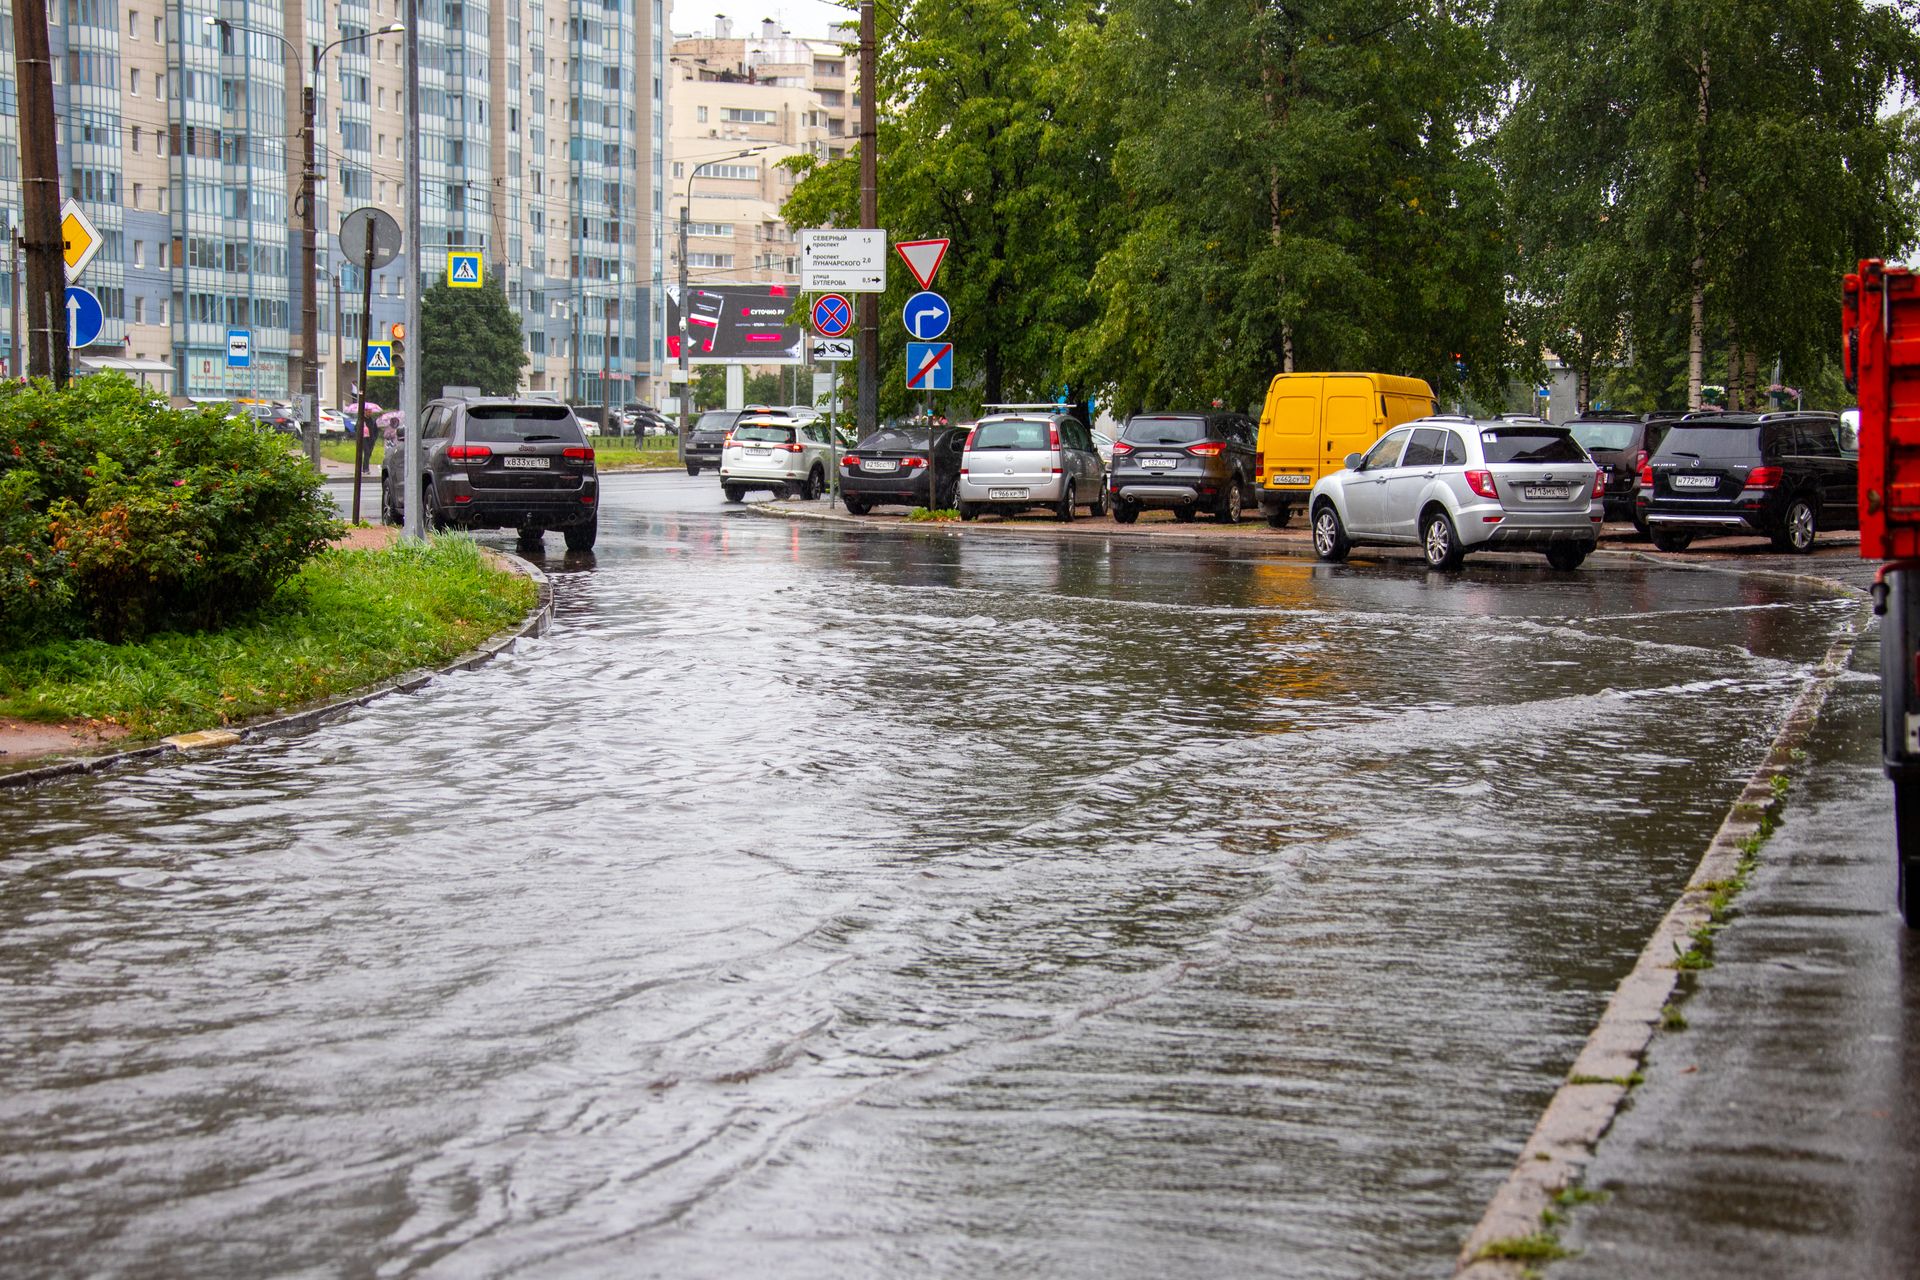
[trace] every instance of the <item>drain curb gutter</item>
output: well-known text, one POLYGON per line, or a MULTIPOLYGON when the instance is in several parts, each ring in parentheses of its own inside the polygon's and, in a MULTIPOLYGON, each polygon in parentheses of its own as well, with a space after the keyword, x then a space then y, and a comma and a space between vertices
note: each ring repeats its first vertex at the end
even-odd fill
POLYGON ((214 729, 173 736, 155 744, 99 755, 65 758, 53 763, 0 774, 0 788, 31 785, 75 775, 100 772, 160 757, 193 754, 250 741, 305 732, 391 694, 417 691, 440 675, 477 669, 501 654, 514 651, 521 640, 543 636, 551 625, 553 594, 550 578, 536 566, 514 556, 494 555, 496 564, 534 580, 539 592, 535 608, 519 624, 436 668, 417 668, 348 695, 310 707, 230 729, 214 729))
POLYGON ((1631 970, 1618 987, 1562 1085, 1550 1101, 1504 1184, 1497 1190, 1463 1246, 1456 1265, 1455 1280, 1517 1280, 1529 1272, 1521 1260, 1480 1256, 1490 1245, 1536 1237, 1546 1230, 1543 1212, 1553 1207, 1556 1194, 1576 1186, 1624 1101, 1681 976, 1674 960, 1688 949, 1697 930, 1711 922, 1713 887, 1736 878, 1744 844, 1761 834, 1763 823, 1778 803, 1772 780, 1788 773, 1796 747, 1808 736, 1834 684, 1846 669, 1859 633, 1858 625, 1834 641, 1788 713, 1763 762, 1754 771, 1709 844, 1687 886, 1654 931, 1631 970))

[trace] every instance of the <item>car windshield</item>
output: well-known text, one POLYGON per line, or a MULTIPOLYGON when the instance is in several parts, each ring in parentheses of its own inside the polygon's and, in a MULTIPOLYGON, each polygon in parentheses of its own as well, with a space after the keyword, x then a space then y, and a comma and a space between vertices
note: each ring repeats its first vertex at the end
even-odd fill
POLYGON ((470 441, 501 443, 528 441, 562 441, 577 443, 582 441, 579 426, 567 406, 485 405, 468 407, 466 418, 466 438, 470 441))
POLYGON ((1575 422, 1569 425, 1575 439, 1588 450, 1624 450, 1632 444, 1636 424, 1629 422, 1575 422))
POLYGON ((779 426, 760 424, 738 426, 733 433, 733 439, 737 442, 788 443, 794 439, 794 428, 790 426, 779 426))
POLYGON ((1480 434, 1483 452, 1488 463, 1557 464, 1589 461, 1584 451, 1567 431, 1530 425, 1521 426, 1483 428, 1480 434))
POLYGON ((1664 458, 1674 456, 1703 459, 1748 459, 1758 455, 1759 432, 1756 427, 1675 426, 1661 444, 1657 457, 1664 458))
POLYGON ((709 411, 702 414, 695 422, 693 430, 698 433, 711 433, 722 434, 732 427, 738 416, 736 411, 709 411))
POLYGON ((928 448, 928 435, 923 432, 918 434, 894 429, 884 429, 873 434, 860 441, 856 447, 862 451, 913 450, 924 450, 928 448))
POLYGON ((1166 416, 1136 416, 1128 422, 1122 437, 1126 442, 1138 444, 1181 445, 1207 439, 1205 421, 1199 418, 1166 416))
POLYGON ((1049 448, 1049 422, 1044 419, 1009 419, 981 423, 976 428, 971 448, 975 450, 1043 450, 1049 448))

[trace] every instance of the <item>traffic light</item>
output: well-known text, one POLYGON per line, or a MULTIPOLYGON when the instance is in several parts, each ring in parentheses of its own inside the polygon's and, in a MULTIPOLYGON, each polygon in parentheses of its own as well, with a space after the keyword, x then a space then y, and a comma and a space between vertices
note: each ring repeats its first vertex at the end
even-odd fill
POLYGON ((405 357, 404 342, 406 334, 405 323, 395 322, 390 325, 391 353, 394 377, 399 380, 404 378, 404 361, 405 357))
MULTIPOLYGON (((1463 353, 1455 352, 1453 355, 1455 372, 1457 377, 1464 378, 1465 368, 1463 353)), ((397 363, 399 356, 396 336, 395 358, 397 363)))

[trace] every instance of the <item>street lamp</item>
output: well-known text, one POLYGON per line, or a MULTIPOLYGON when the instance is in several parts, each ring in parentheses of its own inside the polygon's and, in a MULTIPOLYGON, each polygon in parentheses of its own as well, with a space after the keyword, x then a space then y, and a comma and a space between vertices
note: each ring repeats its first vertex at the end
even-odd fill
POLYGON ((679 406, 678 460, 684 465, 688 426, 688 409, 691 393, 689 366, 689 327, 688 323, 689 291, 688 243, 691 188, 694 179, 702 170, 727 161, 756 155, 768 150, 770 146, 758 146, 710 159, 694 166, 687 175, 679 226, 679 367, 681 387, 679 406))
POLYGON ((217 16, 207 16, 204 24, 229 33, 236 30, 270 37, 280 42, 294 61, 299 78, 303 118, 303 143, 300 250, 298 268, 301 278, 302 343, 298 384, 306 403, 306 440, 311 461, 318 463, 319 364, 317 338, 316 231, 315 184, 320 175, 316 172, 315 83, 320 79, 325 54, 346 43, 375 36, 404 32, 404 24, 395 22, 378 29, 346 36, 314 49, 312 60, 312 80, 308 80, 293 45, 277 32, 234 23, 217 16))

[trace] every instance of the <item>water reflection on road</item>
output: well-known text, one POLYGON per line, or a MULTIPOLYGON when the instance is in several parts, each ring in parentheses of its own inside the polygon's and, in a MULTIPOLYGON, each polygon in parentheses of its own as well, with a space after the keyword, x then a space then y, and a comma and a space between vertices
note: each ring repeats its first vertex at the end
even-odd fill
POLYGON ((0 830, 0 1238, 44 1274, 1125 1275, 1439 1276, 1601 1008, 1850 607, 1810 592, 1715 574, 1597 566, 1572 577, 1483 563, 1454 579, 1405 565, 1325 567, 1238 550, 1156 549, 1125 540, 835 531, 726 510, 704 480, 614 480, 596 556, 551 560, 558 618, 547 640, 304 737, 7 796, 0 830))

